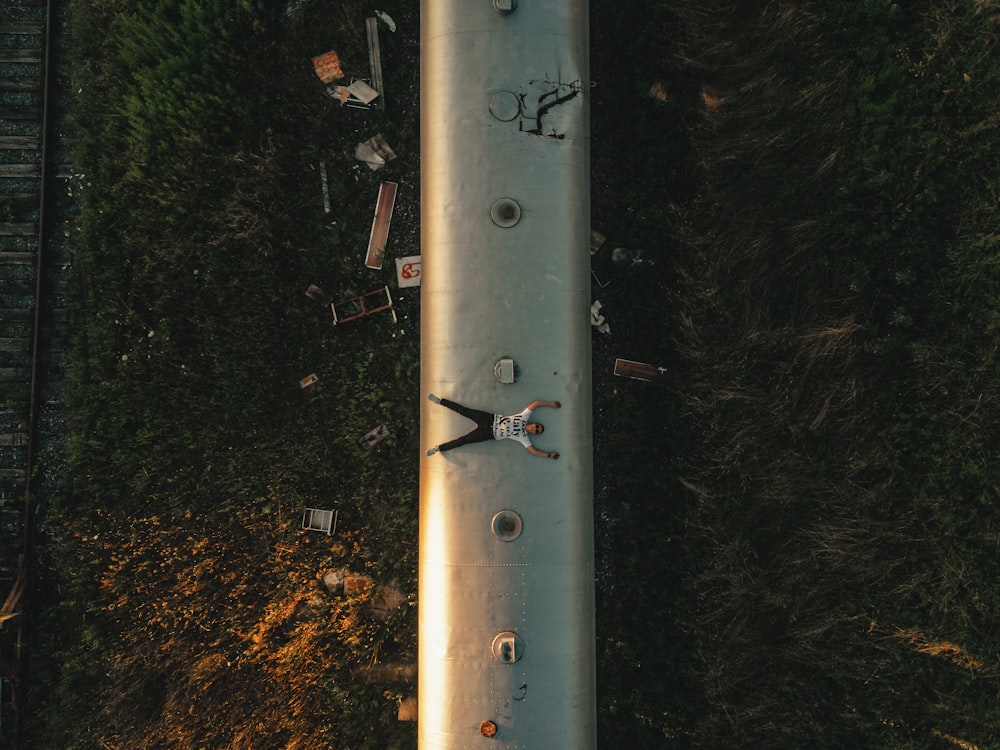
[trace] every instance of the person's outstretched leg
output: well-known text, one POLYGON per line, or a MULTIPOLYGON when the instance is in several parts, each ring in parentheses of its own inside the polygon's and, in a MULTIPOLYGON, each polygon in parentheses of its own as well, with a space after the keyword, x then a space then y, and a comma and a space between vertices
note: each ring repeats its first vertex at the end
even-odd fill
POLYGON ((434 394, 429 394, 428 399, 435 403, 438 403, 475 422, 477 427, 463 436, 431 448, 427 452, 428 456, 440 451, 442 452, 453 449, 462 445, 494 439, 493 426, 494 414, 483 411, 469 408, 448 399, 440 399, 434 394))
MULTIPOLYGON (((491 426, 494 415, 488 412, 463 406, 463 405, 446 398, 438 399, 436 403, 446 407, 473 421, 480 426, 488 422, 491 426)), ((429 397, 433 401, 434 394, 430 394, 429 397)))

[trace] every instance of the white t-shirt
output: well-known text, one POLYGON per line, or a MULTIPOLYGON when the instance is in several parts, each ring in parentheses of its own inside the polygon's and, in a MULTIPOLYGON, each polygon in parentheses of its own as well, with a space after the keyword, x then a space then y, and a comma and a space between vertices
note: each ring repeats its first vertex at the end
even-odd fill
POLYGON ((512 439, 527 447, 532 444, 525 428, 533 411, 532 409, 526 409, 518 414, 507 416, 495 415, 493 424, 494 438, 498 440, 505 439, 512 439))

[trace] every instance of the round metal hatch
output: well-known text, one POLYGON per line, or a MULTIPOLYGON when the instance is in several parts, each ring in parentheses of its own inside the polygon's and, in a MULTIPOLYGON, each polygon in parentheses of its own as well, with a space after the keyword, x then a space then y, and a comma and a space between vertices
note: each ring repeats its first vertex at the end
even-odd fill
POLYGON ((514 631, 503 631, 495 636, 491 643, 491 653, 496 660, 503 663, 512 664, 519 660, 522 656, 523 650, 523 643, 520 637, 514 631))
POLYGON ((492 96, 489 106, 491 114, 497 119, 503 122, 508 122, 513 120, 518 117, 521 111, 520 101, 516 94, 510 91, 504 90, 496 93, 492 96))
POLYGON ((522 532, 523 528, 523 522, 521 517, 516 511, 508 509, 504 509, 494 515, 491 522, 491 531, 498 540, 506 542, 510 542, 518 538, 522 532))
POLYGON ((518 203, 510 197, 499 198, 492 206, 490 212, 493 223, 502 228, 510 228, 514 226, 519 222, 521 214, 521 209, 518 203))

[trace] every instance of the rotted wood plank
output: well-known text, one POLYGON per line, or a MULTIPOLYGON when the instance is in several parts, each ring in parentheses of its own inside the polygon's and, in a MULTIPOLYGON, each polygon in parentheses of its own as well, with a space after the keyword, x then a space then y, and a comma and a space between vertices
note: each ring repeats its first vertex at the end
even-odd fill
POLYGON ((38 148, 40 144, 38 136, 0 136, 0 149, 7 150, 34 150, 38 148))
POLYGON ((38 231, 38 227, 37 223, 0 223, 0 236, 31 236, 36 235, 38 231))
POLYGON ((0 177, 36 177, 41 175, 41 168, 40 164, 0 164, 0 177))

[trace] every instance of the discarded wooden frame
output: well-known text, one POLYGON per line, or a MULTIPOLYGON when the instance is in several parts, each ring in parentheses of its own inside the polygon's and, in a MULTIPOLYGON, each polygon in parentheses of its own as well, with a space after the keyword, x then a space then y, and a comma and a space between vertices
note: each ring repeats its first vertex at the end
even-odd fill
POLYGON ((333 324, 336 325, 372 315, 379 312, 387 310, 391 312, 394 322, 398 322, 391 295, 387 285, 381 288, 340 302, 331 303, 330 307, 333 314, 333 324))
POLYGON ((394 182, 383 182, 380 187, 368 245, 365 263, 366 267, 374 269, 381 269, 397 191, 398 184, 394 182))
POLYGON ((653 365, 620 358, 615 358, 614 375, 621 376, 644 381, 655 381, 666 375, 666 368, 653 366, 653 365))
POLYGON ((305 530, 317 531, 331 535, 335 533, 339 514, 339 510, 326 510, 309 508, 305 508, 304 511, 301 528, 305 530))

